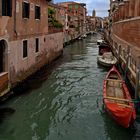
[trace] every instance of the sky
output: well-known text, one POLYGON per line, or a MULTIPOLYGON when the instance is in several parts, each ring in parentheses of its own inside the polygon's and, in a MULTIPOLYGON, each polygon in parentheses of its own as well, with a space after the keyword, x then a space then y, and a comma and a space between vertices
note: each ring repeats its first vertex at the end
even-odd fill
POLYGON ((88 12, 88 15, 92 15, 92 11, 95 10, 96 10, 96 16, 103 17, 104 17, 108 16, 108 12, 107 11, 109 8, 109 4, 110 0, 54 0, 54 3, 65 2, 72 1, 82 3, 86 3, 86 7, 88 12), (105 11, 102 11, 103 10, 105 11))

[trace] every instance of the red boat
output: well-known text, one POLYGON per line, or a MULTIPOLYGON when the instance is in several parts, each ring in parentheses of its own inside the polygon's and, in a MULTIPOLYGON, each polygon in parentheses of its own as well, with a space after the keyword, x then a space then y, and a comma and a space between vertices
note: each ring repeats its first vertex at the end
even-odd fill
POLYGON ((108 72, 104 81, 103 92, 103 101, 106 109, 109 114, 118 124, 126 128, 128 128, 133 121, 135 120, 136 116, 135 108, 134 107, 134 103, 133 103, 129 92, 127 87, 125 83, 122 79, 120 74, 114 65, 113 65, 112 69, 108 72))

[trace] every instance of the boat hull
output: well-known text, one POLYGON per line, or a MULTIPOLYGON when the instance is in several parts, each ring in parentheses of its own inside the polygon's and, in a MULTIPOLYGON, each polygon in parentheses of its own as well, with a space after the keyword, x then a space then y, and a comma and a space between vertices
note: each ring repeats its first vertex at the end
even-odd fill
POLYGON ((132 108, 128 108, 122 107, 122 106, 115 103, 105 103, 105 107, 108 113, 117 123, 125 128, 128 128, 130 124, 132 112, 132 108))
POLYGON ((117 123, 125 128, 128 128, 133 121, 135 120, 136 116, 135 108, 134 107, 134 103, 133 103, 129 92, 127 87, 125 83, 122 79, 121 76, 115 67, 114 65, 113 67, 108 73, 104 81, 103 92, 103 102, 108 113, 117 123), (114 76, 114 80, 113 78, 114 76))
POLYGON ((102 56, 98 56, 97 58, 97 62, 102 65, 106 67, 110 67, 115 64, 117 63, 117 59, 114 57, 113 56, 113 60, 111 60, 103 59, 102 56))

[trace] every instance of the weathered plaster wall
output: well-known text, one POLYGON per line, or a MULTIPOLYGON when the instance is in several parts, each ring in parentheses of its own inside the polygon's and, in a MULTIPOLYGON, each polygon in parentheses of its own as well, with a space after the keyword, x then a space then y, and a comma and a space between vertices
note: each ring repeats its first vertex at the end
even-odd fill
POLYGON ((9 41, 20 39, 24 39, 25 37, 27 38, 36 35, 40 36, 43 34, 47 34, 48 32, 48 2, 45 0, 37 0, 39 1, 30 0, 26 1, 29 2, 30 6, 29 14, 29 18, 23 18, 22 15, 22 4, 23 0, 17 0, 15 4, 15 1, 12 1, 12 15, 11 17, 7 16, 0 16, 0 37, 4 37, 3 38, 7 37, 9 41), (40 19, 35 19, 35 7, 36 5, 40 7, 40 19))
POLYGON ((28 0, 28 1, 30 4, 30 13, 29 18, 23 18, 22 15, 22 1, 24 0, 18 0, 16 3, 16 31, 19 38, 24 38, 24 36, 28 37, 29 36, 35 35, 35 34, 40 36, 41 35, 48 32, 48 8, 47 1, 43 0, 33 1, 35 0, 28 0), (40 7, 40 19, 35 19, 35 7, 36 5, 40 7))
POLYGON ((62 53, 63 47, 63 33, 61 32, 59 33, 54 34, 39 36, 40 43, 39 50, 39 51, 37 54, 35 51, 35 38, 32 38, 34 37, 28 39, 28 57, 24 58, 23 59, 22 40, 12 41, 10 44, 10 49, 9 66, 10 80, 12 85, 15 85, 16 83, 21 81, 29 76, 39 69, 39 68, 55 59, 56 58, 62 53))

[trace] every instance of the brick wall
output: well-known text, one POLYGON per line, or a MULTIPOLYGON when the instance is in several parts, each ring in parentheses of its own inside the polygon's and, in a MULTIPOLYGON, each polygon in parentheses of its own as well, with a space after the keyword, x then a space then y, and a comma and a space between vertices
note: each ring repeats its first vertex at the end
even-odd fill
POLYGON ((114 34, 120 38, 126 41, 131 44, 140 48, 140 18, 138 17, 139 18, 135 18, 122 21, 115 23, 114 23, 112 27, 113 27, 113 34, 114 34))
POLYGON ((119 3, 118 7, 111 13, 110 13, 112 17, 113 22, 120 21, 120 20, 129 19, 131 18, 140 16, 140 0, 126 0, 124 1, 119 3))

